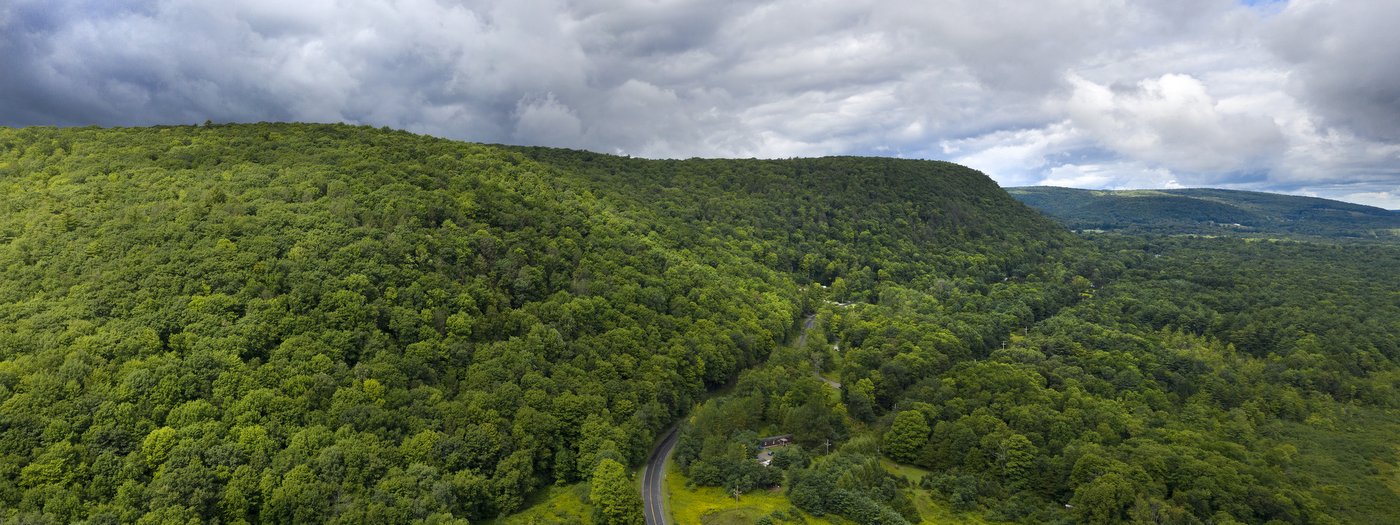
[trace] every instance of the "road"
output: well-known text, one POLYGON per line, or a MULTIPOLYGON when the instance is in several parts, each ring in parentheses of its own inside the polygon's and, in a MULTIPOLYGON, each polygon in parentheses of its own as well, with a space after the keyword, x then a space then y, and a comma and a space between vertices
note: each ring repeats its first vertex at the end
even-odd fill
POLYGON ((814 326, 816 315, 814 314, 808 316, 804 322, 796 347, 800 349, 804 348, 807 335, 807 332, 814 326))
MULTIPOLYGON (((807 318, 804 323, 803 328, 796 346, 800 349, 805 347, 805 341, 809 330, 814 327, 815 319, 816 315, 814 314, 807 318)), ((820 374, 820 370, 817 367, 816 363, 813 363, 814 367, 813 371, 813 375, 822 381, 830 387, 839 390, 841 389, 841 383, 828 379, 820 374)))
MULTIPOLYGON (((671 429, 652 451, 643 472, 642 487, 642 499, 644 507, 644 517, 646 525, 665 525, 669 523, 669 514, 666 510, 663 492, 666 463, 677 442, 679 426, 671 429)), ((816 315, 811 315, 805 321, 797 344, 800 349, 805 343, 807 333, 814 325, 816 315)), ((835 383, 835 388, 840 388, 839 383, 835 383)), ((822 379, 829 384, 833 382, 822 379)))
POLYGON ((828 386, 834 389, 840 390, 842 386, 840 382, 835 381, 828 379, 820 374, 820 372, 814 369, 814 375, 828 386))
POLYGON ((653 450, 643 473, 643 482, 642 498, 644 506, 644 517, 646 525, 665 525, 668 521, 663 494, 666 461, 673 450, 678 438, 678 427, 674 427, 669 432, 653 450))

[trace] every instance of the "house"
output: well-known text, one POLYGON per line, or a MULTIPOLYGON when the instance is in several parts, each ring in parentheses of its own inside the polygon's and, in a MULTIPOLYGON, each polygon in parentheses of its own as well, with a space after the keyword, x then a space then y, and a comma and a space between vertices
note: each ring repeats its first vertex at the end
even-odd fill
POLYGON ((773 436, 759 439, 759 444, 760 448, 765 448, 788 445, 792 443, 792 435, 788 434, 773 436))
POLYGON ((789 445, 793 442, 791 434, 785 434, 759 439, 760 451, 755 455, 755 460, 765 467, 770 466, 773 459, 774 453, 772 449, 789 445))

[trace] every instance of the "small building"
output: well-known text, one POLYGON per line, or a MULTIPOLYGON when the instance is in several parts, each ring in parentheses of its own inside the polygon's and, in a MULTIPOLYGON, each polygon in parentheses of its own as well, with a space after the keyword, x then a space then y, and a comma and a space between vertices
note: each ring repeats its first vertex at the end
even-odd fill
POLYGON ((774 453, 773 449, 786 446, 793 443, 792 435, 788 434, 783 434, 759 439, 759 443, 760 451, 755 455, 755 460, 765 467, 770 466, 773 459, 774 453))
POLYGON ((766 448, 780 446, 784 446, 792 443, 792 434, 784 434, 775 436, 763 438, 759 439, 759 444, 760 448, 766 448))

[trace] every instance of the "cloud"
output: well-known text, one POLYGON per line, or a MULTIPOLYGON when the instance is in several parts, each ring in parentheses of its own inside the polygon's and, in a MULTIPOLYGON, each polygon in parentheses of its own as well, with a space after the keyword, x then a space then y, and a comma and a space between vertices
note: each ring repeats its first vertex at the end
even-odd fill
POLYGON ((1379 191, 1375 192, 1362 192, 1347 194, 1342 196, 1344 200, 1355 203, 1378 207, 1391 210, 1400 210, 1400 191, 1379 191))
POLYGON ((519 139, 549 146, 577 146, 582 136, 582 124, 574 110, 556 100, 552 93, 542 98, 537 98, 533 100, 523 99, 518 103, 515 118, 515 136, 519 139))
POLYGON ((1216 101, 1201 81, 1189 75, 1169 74, 1142 80, 1132 87, 1112 87, 1099 85, 1072 74, 1067 78, 1073 90, 1062 106, 1073 126, 1093 137, 1096 143, 1124 156, 1176 171, 1191 172, 1227 172, 1249 168, 1260 159, 1278 156, 1284 149, 1284 138, 1272 117, 1216 101))
POLYGON ((1085 136, 1068 122, 1064 121, 1036 129, 1002 130, 979 136, 959 140, 945 141, 939 144, 944 154, 951 155, 955 162, 976 167, 989 173, 997 174, 1005 185, 1021 185, 1050 184, 1044 180, 1040 172, 1048 166, 1060 163, 1055 159, 1069 152, 1088 147, 1089 143, 1085 136))
POLYGON ((214 3, 191 0, 9 0, 0 8, 0 125, 123 125, 274 120, 335 121, 389 126, 458 139, 564 146, 652 157, 773 157, 850 154, 952 159, 983 170, 1004 184, 1044 183, 1151 187, 1172 183, 1308 191, 1334 196, 1398 191, 1400 72, 1382 65, 1399 62, 1400 44, 1384 22, 1400 15, 1394 6, 1300 0, 1285 5, 1216 0, 1148 2, 969 0, 541 0, 235 1, 214 3))
POLYGON ((1400 63, 1400 33, 1394 30, 1394 21, 1400 18, 1400 2, 1352 2, 1325 0, 1295 0, 1273 19, 1265 31, 1268 45, 1293 71, 1291 90, 1315 108, 1327 125, 1340 127, 1368 139, 1394 142, 1400 139, 1400 71, 1392 65, 1400 63))
POLYGON ((1044 179, 1038 182, 1039 185, 1070 187, 1113 189, 1130 189, 1147 187, 1158 188, 1183 188, 1171 171, 1161 168, 1154 168, 1135 163, 1113 163, 1111 164, 1061 164, 1049 169, 1044 179))

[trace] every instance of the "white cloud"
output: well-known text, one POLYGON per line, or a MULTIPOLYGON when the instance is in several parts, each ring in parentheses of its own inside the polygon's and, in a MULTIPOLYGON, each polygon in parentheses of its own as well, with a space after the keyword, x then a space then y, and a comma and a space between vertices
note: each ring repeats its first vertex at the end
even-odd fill
POLYGON ((1066 121, 1050 125, 1043 128, 999 131, 977 137, 943 142, 940 145, 944 154, 951 155, 954 162, 977 168, 991 175, 1005 185, 1030 185, 1042 183, 1039 172, 1052 163, 1051 156, 1059 154, 1084 146, 1085 142, 1081 134, 1066 121))
POLYGON ((1137 82, 1133 88, 1115 90, 1071 74, 1069 81, 1074 89, 1063 107, 1074 126, 1092 136, 1098 144, 1126 157, 1175 170, 1193 172, 1226 172, 1248 168, 1258 159, 1275 156, 1283 151, 1283 138, 1272 118, 1265 114, 1249 113, 1219 102, 1210 95, 1202 82, 1188 75, 1170 74, 1137 82))
POLYGON ((1061 164, 1049 169, 1044 178, 1034 184, 1038 185, 1103 189, 1177 188, 1183 187, 1171 171, 1161 168, 1152 168, 1139 164, 1130 162, 1107 164, 1061 164))
POLYGON ((1055 182, 1118 187, 1187 184, 1319 192, 1331 196, 1384 193, 1400 182, 1400 68, 1400 36, 1387 25, 1400 14, 1400 4, 1304 0, 1265 9, 1229 0, 1138 2, 1087 0, 732 0, 475 0, 305 1, 241 0, 213 3, 190 0, 10 0, 0 10, 0 124, 138 124, 274 120, 342 121, 391 126, 467 140, 556 145, 664 157, 864 154, 948 159, 969 164, 1008 184, 1055 182))
POLYGON ((1383 208, 1390 210, 1400 210, 1400 191, 1379 191, 1375 192, 1363 192, 1347 194, 1341 196, 1342 199, 1350 202, 1383 208))

